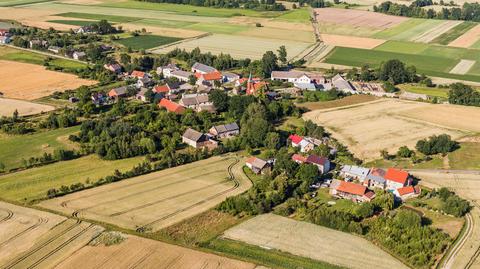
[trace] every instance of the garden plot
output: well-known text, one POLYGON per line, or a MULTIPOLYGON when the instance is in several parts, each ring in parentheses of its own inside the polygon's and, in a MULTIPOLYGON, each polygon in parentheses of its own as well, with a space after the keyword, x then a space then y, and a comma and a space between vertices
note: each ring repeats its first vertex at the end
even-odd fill
POLYGON ((435 105, 424 103, 384 99, 378 101, 360 105, 313 111, 304 114, 304 118, 326 127, 332 134, 344 144, 359 158, 367 160, 373 160, 380 157, 380 151, 386 149, 392 154, 400 147, 405 145, 413 149, 418 140, 426 138, 432 135, 447 134, 451 135, 454 140, 468 134, 480 132, 480 109, 471 107, 448 105, 435 105))
POLYGON ((462 75, 468 73, 471 68, 473 67, 476 62, 477 61, 463 59, 449 72, 452 74, 460 74, 462 75))
POLYGON ((404 21, 408 20, 408 18, 388 15, 366 11, 348 9, 326 8, 314 9, 317 16, 317 20, 319 23, 324 22, 339 24, 345 24, 352 25, 358 27, 368 27, 380 29, 387 29, 395 26, 399 24, 404 21))
POLYGON ((453 28, 462 23, 462 21, 445 21, 432 28, 431 28, 424 32, 412 38, 411 41, 417 42, 428 43, 432 41, 436 38, 453 28))
POLYGON ((247 36, 226 35, 220 34, 214 34, 205 37, 189 40, 161 48, 152 52, 161 54, 169 52, 175 48, 184 49, 190 51, 198 47, 204 52, 210 52, 214 54, 221 54, 219 53, 229 54, 233 57, 239 59, 247 58, 254 59, 260 59, 266 51, 276 51, 279 47, 283 45, 286 47, 289 57, 291 58, 300 53, 313 43, 285 40, 271 39, 247 36))
POLYGON ((261 215, 246 221, 228 230, 223 234, 227 238, 240 241, 268 249, 275 249, 297 255, 338 265, 343 267, 356 269, 373 268, 382 268, 386 269, 395 268, 408 268, 402 263, 367 240, 354 235, 338 231, 313 224, 294 220, 272 214, 261 215))
POLYGON ((240 160, 232 155, 220 157, 215 157, 189 164, 153 173, 79 192, 59 198, 41 202, 40 206, 64 213, 110 223, 126 228, 141 231, 155 231, 202 212, 213 207, 229 196, 235 195, 246 190, 251 186, 250 182, 242 172, 240 160))
POLYGON ((39 104, 26 101, 12 99, 8 99, 0 98, 0 116, 12 116, 15 110, 18 110, 19 115, 24 116, 33 115, 54 110, 54 107, 47 105, 39 104))

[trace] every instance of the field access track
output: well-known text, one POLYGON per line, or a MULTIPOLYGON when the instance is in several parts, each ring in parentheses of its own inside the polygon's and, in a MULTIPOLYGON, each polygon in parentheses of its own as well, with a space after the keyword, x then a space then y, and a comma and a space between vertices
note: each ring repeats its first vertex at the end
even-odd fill
POLYGON ((40 206, 72 215, 78 217, 111 223, 125 228, 132 229, 142 232, 155 231, 197 214, 215 206, 229 196, 235 195, 248 189, 251 183, 242 172, 240 160, 232 155, 215 157, 189 164, 102 186, 40 203, 40 206))

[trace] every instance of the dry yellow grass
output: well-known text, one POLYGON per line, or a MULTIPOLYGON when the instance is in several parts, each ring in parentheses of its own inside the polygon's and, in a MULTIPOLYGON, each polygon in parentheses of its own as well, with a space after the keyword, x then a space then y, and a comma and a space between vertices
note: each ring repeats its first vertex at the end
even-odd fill
POLYGON ((246 221, 228 230, 223 235, 228 238, 241 241, 264 248, 268 248, 275 249, 301 256, 323 261, 348 268, 359 269, 370 268, 389 269, 394 268, 399 269, 408 267, 367 240, 354 235, 334 230, 320 226, 283 217, 272 214, 265 214, 246 221))
POLYGON ((281 29, 277 28, 271 28, 263 27, 259 28, 257 27, 246 31, 239 32, 238 34, 241 35, 257 37, 263 38, 267 38, 285 40, 289 40, 303 42, 314 42, 314 34, 310 31, 306 31, 296 30, 294 35, 290 34, 292 30, 281 29))
POLYGON ((235 195, 248 189, 251 184, 241 170, 241 164, 232 154, 227 157, 214 157, 201 161, 169 169, 79 192, 58 198, 41 202, 39 206, 69 214, 76 212, 82 217, 110 223, 130 229, 140 229, 146 231, 155 231, 212 208, 229 196, 235 195), (229 166, 233 166, 232 170, 239 182, 238 186, 231 180, 227 171, 229 166))
POLYGON ((95 81, 87 80, 79 78, 76 75, 46 70, 43 66, 31 64, 16 62, 0 60, 0 75, 2 78, 1 90, 5 97, 27 100, 32 100, 47 96, 56 91, 63 91, 69 89, 75 89, 83 85, 92 85, 96 83, 95 81))
POLYGON ((365 160, 372 160, 378 158, 380 150, 386 149, 393 154, 400 146, 406 145, 413 148, 418 140, 431 136, 445 133, 451 135, 454 140, 468 134, 480 132, 480 109, 472 107, 448 105, 435 105, 426 103, 414 102, 391 99, 383 99, 378 101, 352 106, 321 110, 317 110, 304 114, 304 119, 309 119, 326 127, 338 139, 344 144, 358 157, 365 160))
POLYGON ((47 105, 39 104, 26 101, 12 99, 8 99, 0 98, 0 116, 12 116, 12 115, 16 109, 21 116, 31 115, 38 114, 42 112, 47 112, 55 109, 54 107, 47 105))
POLYGON ((54 268, 116 268, 120 269, 125 268, 154 268, 165 269, 169 268, 184 269, 212 269, 217 268, 240 269, 253 269, 257 266, 253 264, 202 252, 160 242, 128 235, 128 238, 120 244, 108 246, 86 246, 54 268))
POLYGON ((386 42, 386 40, 363 37, 348 36, 331 34, 321 34, 322 41, 329 45, 344 47, 356 48, 367 49, 372 49, 386 42))

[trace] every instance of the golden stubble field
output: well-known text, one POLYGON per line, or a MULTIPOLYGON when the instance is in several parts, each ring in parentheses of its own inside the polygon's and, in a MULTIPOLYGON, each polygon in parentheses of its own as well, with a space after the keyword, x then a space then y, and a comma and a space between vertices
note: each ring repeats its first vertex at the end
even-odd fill
POLYGON ((366 160, 373 160, 379 158, 381 149, 387 149, 390 153, 394 153, 400 147, 405 145, 413 149, 418 140, 426 138, 432 135, 447 134, 451 135, 453 139, 480 132, 480 108, 450 105, 436 105, 425 103, 392 99, 382 99, 380 100, 363 104, 320 110, 315 110, 304 114, 303 118, 314 122, 325 127, 336 138, 345 145, 359 158, 366 160))
POLYGON ((75 89, 83 85, 91 85, 96 84, 96 82, 79 78, 75 75, 47 70, 43 66, 31 64, 9 61, 0 60, 0 66, 1 86, 0 90, 6 98, 11 98, 27 100, 32 100, 47 96, 56 91, 63 91, 69 89, 75 89))
POLYGON ((241 169, 243 163, 232 155, 214 157, 189 164, 102 186, 54 199, 41 202, 39 206, 64 213, 80 217, 109 223, 130 229, 136 229, 143 232, 155 231, 212 208, 229 196, 236 195, 250 188, 251 184, 241 169), (234 175, 234 179, 230 178, 230 173, 234 175))
POLYGON ((21 116, 33 115, 54 110, 55 108, 52 106, 40 104, 30 102, 21 100, 11 99, 0 98, 0 116, 12 116, 15 110, 17 110, 21 116))
POLYGON ((317 225, 287 218, 272 214, 264 214, 246 221, 228 230, 224 233, 224 237, 269 249, 275 249, 297 255, 327 262, 348 268, 359 269, 370 268, 389 269, 394 268, 399 269, 408 267, 367 240, 354 235, 334 230, 317 225))
POLYGON ((0 203, 0 268, 51 268, 64 259, 68 257, 91 241, 91 240, 104 230, 101 227, 84 222, 65 218, 60 216, 45 212, 1 202, 0 203))

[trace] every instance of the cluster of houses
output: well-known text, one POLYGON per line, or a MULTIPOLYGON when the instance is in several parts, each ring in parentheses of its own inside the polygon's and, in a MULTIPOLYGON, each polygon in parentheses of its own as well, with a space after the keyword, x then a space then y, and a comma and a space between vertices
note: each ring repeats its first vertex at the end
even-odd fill
POLYGON ((420 195, 420 187, 411 185, 413 184, 412 177, 405 171, 393 168, 384 169, 376 168, 367 168, 350 165, 344 165, 340 171, 339 174, 345 181, 335 180, 330 185, 330 193, 335 196, 361 202, 367 201, 371 201, 375 196, 370 189, 380 189, 392 192, 397 199, 402 201, 420 195))
POLYGON ((0 44, 7 44, 11 42, 11 34, 10 34, 8 29, 0 29, 0 44))
POLYGON ((208 133, 203 133, 193 129, 189 128, 183 133, 182 138, 182 142, 192 147, 197 149, 206 148, 210 150, 215 149, 218 145, 218 140, 237 136, 240 132, 239 126, 235 122, 230 124, 216 125, 211 127, 208 133))

